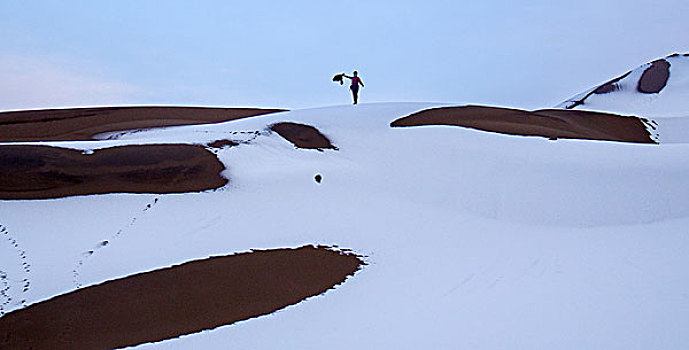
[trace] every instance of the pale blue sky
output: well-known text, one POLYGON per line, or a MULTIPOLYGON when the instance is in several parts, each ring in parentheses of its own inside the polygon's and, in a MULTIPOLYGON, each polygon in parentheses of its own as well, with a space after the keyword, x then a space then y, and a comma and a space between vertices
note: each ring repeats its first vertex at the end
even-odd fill
POLYGON ((678 52, 689 52, 688 0, 536 1, 487 0, 480 2, 439 1, 374 1, 362 2, 290 1, 20 1, 0 0, 0 110, 93 105, 155 104, 301 108, 350 103, 348 88, 331 83, 332 74, 358 69, 366 86, 361 92, 361 102, 416 101, 488 104, 529 108, 550 107, 572 95, 655 58, 678 52))

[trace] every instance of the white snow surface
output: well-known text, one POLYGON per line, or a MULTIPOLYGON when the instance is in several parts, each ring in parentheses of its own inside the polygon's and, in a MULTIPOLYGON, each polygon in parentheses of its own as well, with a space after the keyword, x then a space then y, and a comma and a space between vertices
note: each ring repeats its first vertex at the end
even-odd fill
POLYGON ((117 145, 152 143, 203 143, 223 138, 247 142, 217 151, 230 184, 220 190, 185 194, 108 194, 49 200, 0 201, 0 221, 19 248, 2 236, 0 242, 0 270, 7 272, 12 309, 44 300, 84 286, 202 258, 266 248, 295 247, 310 244, 338 245, 366 256, 367 266, 333 290, 266 316, 175 339, 139 345, 138 349, 675 349, 689 345, 689 157, 689 137, 677 131, 672 142, 650 145, 512 136, 448 126, 390 128, 391 121, 434 105, 421 103, 390 103, 297 110, 211 125, 172 127, 128 134, 111 141, 40 143, 86 150, 117 145), (312 125, 329 137, 340 150, 299 150, 266 127, 282 120, 312 125), (22 292, 22 279, 31 280, 28 291, 22 292), (313 180, 317 173, 324 177, 320 185, 313 180), (24 259, 31 271, 22 269, 24 259))
MULTIPOLYGON (((644 64, 630 71, 629 75, 620 80, 616 84, 619 89, 605 94, 591 94, 584 103, 574 108, 576 109, 600 111, 651 118, 669 118, 678 117, 683 118, 689 116, 688 102, 689 98, 689 56, 682 55, 663 57, 670 65, 669 70, 669 77, 665 87, 659 93, 642 93, 637 90, 639 80, 646 69, 651 66, 651 62, 644 64)), ((601 85, 599 85, 570 98, 555 107, 559 108, 565 108, 574 102, 580 100, 601 85)))

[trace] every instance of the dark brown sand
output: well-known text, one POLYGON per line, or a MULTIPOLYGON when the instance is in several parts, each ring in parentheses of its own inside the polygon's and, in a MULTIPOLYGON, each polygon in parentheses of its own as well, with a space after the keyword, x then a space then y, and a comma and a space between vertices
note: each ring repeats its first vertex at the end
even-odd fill
POLYGON ((649 94, 660 92, 666 85, 669 78, 669 71, 670 63, 664 59, 658 59, 660 60, 653 61, 649 67, 643 72, 638 83, 637 90, 640 92, 649 94))
POLYGON ((91 154, 85 154, 77 150, 43 146, 13 145, 0 147, 0 199, 43 199, 82 195, 112 193, 182 193, 215 189, 223 186, 229 181, 219 175, 225 168, 213 153, 201 146, 181 144, 167 145, 138 145, 118 147, 97 150, 91 154))
POLYGON ((231 147, 239 145, 240 144, 236 142, 231 140, 224 139, 222 140, 217 140, 212 142, 208 144, 208 147, 214 148, 218 148, 231 147))
POLYGON ((619 86, 617 83, 621 80, 628 76, 632 72, 628 70, 628 72, 601 85, 588 93, 580 99, 575 101, 567 101, 572 103, 564 108, 568 109, 572 109, 583 104, 585 104, 585 100, 589 98, 592 94, 604 94, 619 90, 619 86))
POLYGON ((221 122, 282 111, 278 109, 232 108, 175 107, 105 107, 101 108, 90 108, 35 110, 10 112, 0 112, 0 142, 27 141, 48 141, 91 140, 93 136, 99 133, 167 126, 200 124, 221 122))
MULTIPOLYGON (((631 72, 632 71, 629 71, 621 76, 611 80, 605 83, 594 90, 593 93, 598 94, 604 94, 619 90, 619 85, 617 85, 618 82, 628 76, 631 72)), ((590 95, 589 93, 584 99, 590 95)))
POLYGON ((427 109, 396 120, 390 124, 394 127, 403 127, 427 125, 452 125, 466 127, 486 131, 525 136, 540 136, 552 139, 562 138, 615 141, 645 143, 656 143, 651 138, 643 120, 639 118, 587 111, 554 109, 531 111, 493 107, 477 106, 462 106, 427 109))
POLYGON ((336 146, 332 145, 330 140, 317 129, 313 126, 289 122, 282 122, 271 125, 270 129, 278 134, 299 148, 324 150, 322 149, 331 149, 338 150, 336 146))
POLYGON ((337 252, 321 247, 306 246, 301 248, 268 250, 199 260, 172 267, 139 274, 71 292, 8 314, 0 319, 0 349, 107 350, 173 338, 268 314, 312 296, 319 295, 343 282, 361 268, 364 262, 356 255, 337 252))

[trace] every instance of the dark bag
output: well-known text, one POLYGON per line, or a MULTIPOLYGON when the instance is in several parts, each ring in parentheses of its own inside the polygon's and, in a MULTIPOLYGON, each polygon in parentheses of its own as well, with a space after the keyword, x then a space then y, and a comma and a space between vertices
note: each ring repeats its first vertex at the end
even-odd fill
POLYGON ((341 86, 342 85, 344 84, 344 73, 340 74, 335 75, 333 78, 332 77, 333 82, 339 82, 341 86))

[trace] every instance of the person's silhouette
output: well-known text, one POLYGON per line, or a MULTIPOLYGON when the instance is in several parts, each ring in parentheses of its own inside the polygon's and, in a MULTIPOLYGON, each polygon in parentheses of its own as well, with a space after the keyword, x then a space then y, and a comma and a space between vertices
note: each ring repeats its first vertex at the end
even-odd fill
POLYGON ((350 91, 351 90, 352 91, 353 99, 353 104, 357 104, 358 103, 358 99, 359 85, 364 88, 364 85, 360 77, 358 77, 358 71, 354 71, 352 76, 347 76, 347 75, 343 73, 343 76, 347 78, 351 79, 350 91))

